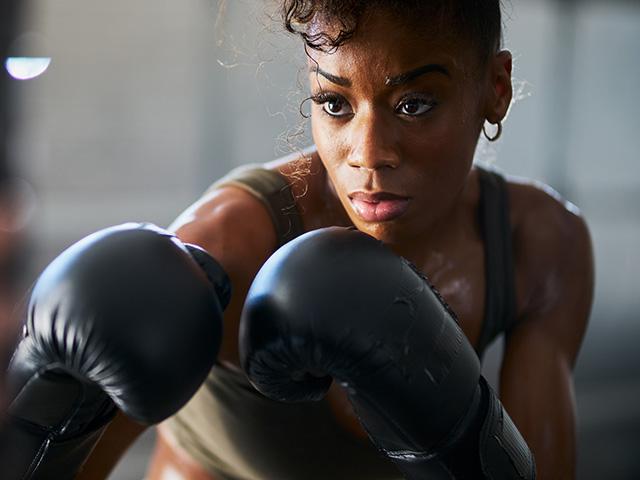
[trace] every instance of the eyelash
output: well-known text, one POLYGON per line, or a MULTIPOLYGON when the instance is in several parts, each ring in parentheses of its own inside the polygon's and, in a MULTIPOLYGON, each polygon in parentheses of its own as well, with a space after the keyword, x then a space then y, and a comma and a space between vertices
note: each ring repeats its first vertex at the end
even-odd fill
MULTIPOLYGON (((321 92, 311 96, 310 99, 316 104, 322 106, 327 103, 333 101, 333 102, 340 101, 347 103, 345 99, 340 95, 334 93, 328 92, 321 92)), ((343 118, 349 115, 348 114, 340 115, 333 115, 327 112, 325 108, 322 108, 322 112, 326 115, 334 119, 343 118)))
MULTIPOLYGON (((398 113, 409 118, 416 118, 424 116, 433 110, 439 103, 432 97, 424 95, 409 94, 401 98, 394 110, 398 113), (414 115, 408 114, 403 114, 399 109, 409 101, 417 101, 429 106, 429 109, 425 112, 414 115)), ((321 92, 310 97, 311 100, 316 104, 322 106, 328 102, 336 102, 340 101, 348 104, 348 103, 343 96, 330 92, 321 92)), ((325 108, 321 108, 323 113, 333 119, 340 119, 353 115, 349 114, 335 115, 327 112, 325 108)))
POLYGON ((414 115, 404 114, 403 115, 413 118, 421 117, 430 113, 438 104, 436 100, 431 96, 416 94, 409 94, 402 97, 395 109, 397 113, 403 113, 398 112, 402 105, 406 105, 409 101, 416 101, 420 103, 429 107, 425 112, 414 115))

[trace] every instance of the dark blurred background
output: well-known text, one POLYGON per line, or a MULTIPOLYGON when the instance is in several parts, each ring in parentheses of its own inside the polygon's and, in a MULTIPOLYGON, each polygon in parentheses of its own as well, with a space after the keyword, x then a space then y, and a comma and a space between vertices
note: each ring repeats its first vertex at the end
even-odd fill
POLYGON ((15 83, 9 73, 9 58, 15 45, 22 19, 20 15, 23 11, 20 7, 20 0, 3 0, 0 6, 0 411, 2 413, 5 399, 4 390, 4 377, 2 373, 9 361, 19 327, 12 312, 17 301, 24 291, 24 283, 29 276, 25 261, 25 255, 28 250, 25 238, 25 228, 34 206, 32 190, 29 184, 17 176, 15 165, 16 160, 12 154, 10 146, 15 124, 14 120, 19 101, 13 90, 15 83))
MULTIPOLYGON (((130 220, 145 220, 167 226, 208 184, 237 164, 267 161, 309 143, 308 127, 301 131, 298 104, 305 94, 300 69, 304 59, 298 42, 282 33, 279 24, 270 19, 263 0, 233 0, 225 4, 212 0, 169 1, 136 0, 31 0, 22 2, 25 14, 7 56, 37 60, 12 63, 13 76, 28 77, 49 66, 36 78, 10 81, 11 99, 18 105, 7 147, 13 167, 35 187, 37 201, 25 193, 23 215, 30 216, 30 278, 66 246, 98 228, 130 220)), ((514 75, 518 98, 511 111, 502 140, 495 145, 480 144, 478 160, 494 162, 509 173, 545 181, 582 209, 592 231, 597 267, 596 295, 591 322, 575 374, 579 424, 579 479, 640 479, 640 323, 640 289, 635 275, 640 269, 640 113, 640 1, 514 0, 505 2, 505 44, 515 55, 514 75)), ((141 479, 154 437, 151 431, 138 442, 114 473, 112 479, 141 479)), ((484 371, 494 380, 501 346, 497 344, 488 356, 484 371)), ((2 9, 0 19, 4 34, 8 17, 2 9)), ((16 2, 3 0, 3 9, 16 2)), ((10 64, 3 62, 5 79, 10 64)))

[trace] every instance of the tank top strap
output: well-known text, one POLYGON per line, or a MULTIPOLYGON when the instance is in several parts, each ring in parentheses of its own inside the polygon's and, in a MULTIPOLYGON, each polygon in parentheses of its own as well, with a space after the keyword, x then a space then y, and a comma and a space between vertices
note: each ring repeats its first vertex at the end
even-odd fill
POLYGON ((516 312, 516 299, 514 265, 512 246, 511 229, 509 217, 509 200, 506 182, 503 176, 494 171, 478 168, 480 185, 479 221, 484 244, 485 258, 485 308, 484 319, 478 345, 476 351, 481 359, 486 348, 503 332, 508 332, 515 322, 516 312))
POLYGON ((228 186, 233 186, 247 191, 263 203, 270 215, 275 229, 279 247, 295 238, 304 232, 303 223, 292 192, 291 187, 286 177, 276 171, 266 169, 257 163, 249 165, 244 165, 233 170, 210 186, 207 192, 216 189, 228 186))

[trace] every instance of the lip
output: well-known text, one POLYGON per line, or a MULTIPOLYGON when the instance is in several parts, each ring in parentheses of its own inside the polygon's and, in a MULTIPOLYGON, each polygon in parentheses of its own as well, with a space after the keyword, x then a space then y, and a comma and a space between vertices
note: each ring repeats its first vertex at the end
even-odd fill
POLYGON ((409 197, 399 195, 388 192, 369 192, 357 191, 350 194, 349 198, 358 216, 366 222, 384 222, 393 220, 404 214, 408 208, 411 200, 409 197))

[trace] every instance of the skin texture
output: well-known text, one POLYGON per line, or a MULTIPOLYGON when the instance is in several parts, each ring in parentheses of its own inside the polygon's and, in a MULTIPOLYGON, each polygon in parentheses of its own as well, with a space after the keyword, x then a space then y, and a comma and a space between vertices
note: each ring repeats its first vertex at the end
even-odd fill
MULTIPOLYGON (((309 61, 311 94, 330 93, 333 99, 317 98, 312 107, 312 128, 316 149, 303 158, 296 155, 266 165, 290 176, 306 230, 333 225, 352 225, 382 240, 425 272, 459 317, 461 327, 472 344, 477 343, 483 319, 485 286, 483 246, 477 218, 479 183, 471 162, 484 120, 495 123, 504 118, 511 101, 511 54, 500 50, 481 67, 472 50, 463 40, 442 39, 406 29, 382 11, 370 16, 352 40, 332 54, 311 52, 309 61), (385 191, 409 198, 408 207, 401 216, 387 222, 364 221, 349 199, 353 191, 369 193, 385 191), (428 64, 437 64, 447 70, 427 73, 400 85, 388 85, 387 79, 428 64), (334 79, 329 81, 317 68, 334 79)), ((535 455, 539 480, 575 478, 575 404, 571 374, 586 326, 593 293, 593 259, 588 229, 576 210, 545 186, 510 179, 508 186, 516 271, 517 325, 507 339, 500 377, 500 398, 535 455)), ((191 207, 172 225, 182 240, 202 245, 221 262, 233 281, 235 294, 225 314, 225 336, 219 358, 226 363, 238 365, 237 334, 240 313, 248 287, 259 268, 275 249, 276 239, 269 215, 260 202, 242 190, 230 187, 209 194, 191 207)), ((161 439, 150 470, 150 480, 162 480, 164 472, 173 471, 184 478, 213 479, 171 443, 170 433, 159 427, 161 439)), ((333 386, 327 399, 340 423, 351 433, 364 439, 363 433, 342 391, 333 386)), ((106 433, 126 445, 122 428, 106 433)), ((100 478, 89 461, 86 478, 100 478)), ((97 456, 106 455, 108 440, 97 447, 97 456)))

